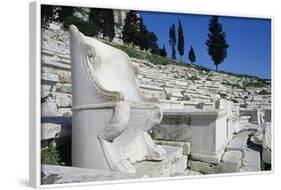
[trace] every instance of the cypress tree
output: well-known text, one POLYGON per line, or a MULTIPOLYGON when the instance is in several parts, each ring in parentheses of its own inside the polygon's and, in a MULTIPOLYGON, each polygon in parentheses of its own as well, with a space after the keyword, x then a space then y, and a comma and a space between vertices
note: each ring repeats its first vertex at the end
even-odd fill
POLYGON ((182 57, 184 53, 184 39, 182 25, 179 19, 178 21, 178 25, 179 23, 178 30, 178 51, 180 55, 181 58, 180 59, 182 62, 182 57))
POLYGON ((206 42, 206 44, 208 47, 208 52, 211 57, 212 60, 216 67, 216 71, 218 71, 218 65, 222 63, 227 56, 227 49, 229 46, 226 41, 226 36, 222 29, 222 25, 218 22, 218 16, 214 16, 210 19, 209 26, 209 31, 208 38, 206 42))
POLYGON ((148 36, 149 31, 148 30, 144 24, 143 21, 142 17, 140 17, 139 20, 139 31, 137 35, 136 41, 136 45, 139 45, 141 50, 147 50, 149 49, 148 36))
POLYGON ((101 23, 102 21, 101 31, 103 34, 103 38, 104 38, 108 37, 109 41, 112 41, 115 35, 115 31, 114 24, 115 26, 113 10, 111 9, 103 9, 101 13, 101 23))
POLYGON ((163 47, 160 51, 160 56, 164 57, 168 56, 167 55, 166 49, 164 44, 163 47))
POLYGON ((192 65, 196 60, 196 58, 194 50, 192 46, 191 45, 189 52, 188 57, 192 65))
POLYGON ((47 22, 52 21, 53 17, 53 15, 54 7, 51 5, 41 5, 41 19, 42 21, 46 21, 47 22))
POLYGON ((133 45, 137 43, 137 38, 139 30, 139 19, 137 15, 137 12, 135 11, 130 10, 126 15, 125 22, 122 33, 122 38, 124 43, 128 43, 126 44, 132 43, 133 45))
POLYGON ((58 21, 60 22, 64 22, 67 17, 70 17, 74 15, 74 7, 66 6, 60 6, 60 9, 56 12, 58 12, 58 21))
POLYGON ((102 32, 102 23, 103 25, 102 19, 102 15, 103 9, 96 8, 92 8, 90 9, 89 20, 90 24, 92 24, 95 31, 94 30, 95 35, 96 35, 101 32, 102 32))
POLYGON ((174 59, 176 59, 176 52, 175 48, 176 42, 176 35, 175 26, 173 23, 169 30, 169 45, 171 46, 172 50, 171 58, 174 59))
POLYGON ((158 38, 157 37, 155 33, 153 32, 148 32, 147 37, 148 46, 151 51, 151 53, 155 54, 160 55, 160 51, 158 46, 157 43, 158 38))

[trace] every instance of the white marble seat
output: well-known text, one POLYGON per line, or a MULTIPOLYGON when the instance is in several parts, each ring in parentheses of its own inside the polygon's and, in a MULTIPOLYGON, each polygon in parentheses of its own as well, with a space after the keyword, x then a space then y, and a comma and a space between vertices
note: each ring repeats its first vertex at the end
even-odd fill
POLYGON ((147 132, 156 124, 160 122, 162 118, 162 113, 159 107, 153 104, 157 100, 143 97, 140 92, 136 80, 137 66, 131 63, 127 54, 100 41, 83 35, 74 25, 70 25, 70 36, 72 87, 73 114, 72 125, 72 160, 73 166, 106 170, 114 170, 124 172, 136 172, 133 163, 144 160, 163 160, 165 157, 165 151, 159 146, 154 144, 151 138, 147 132))

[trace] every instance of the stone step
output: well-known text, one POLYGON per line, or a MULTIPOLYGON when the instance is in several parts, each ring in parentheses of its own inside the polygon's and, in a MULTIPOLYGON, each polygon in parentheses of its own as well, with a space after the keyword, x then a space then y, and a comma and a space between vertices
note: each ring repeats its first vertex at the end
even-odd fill
POLYGON ((182 173, 177 173, 173 176, 189 176, 202 175, 200 172, 198 172, 188 169, 187 169, 182 173))
POLYGON ((47 81, 52 83, 56 83, 59 82, 59 78, 57 74, 47 73, 41 73, 41 80, 43 81, 47 81))
POLYGON ((136 178, 136 174, 125 173, 108 171, 103 170, 91 169, 74 167, 70 167, 54 165, 42 165, 41 169, 42 175, 42 184, 52 184, 73 183, 86 182, 105 181, 130 179, 134 179, 136 178))
POLYGON ((191 149, 191 143, 189 142, 172 141, 158 140, 154 140, 155 143, 159 145, 166 145, 171 146, 182 147, 183 151, 183 155, 190 155, 191 149))
POLYGON ((243 160, 243 165, 240 170, 242 172, 250 172, 261 171, 261 167, 260 166, 261 162, 260 158, 260 154, 259 152, 252 149, 248 149, 245 153, 245 158, 243 160))
POLYGON ((70 60, 70 54, 61 53, 57 51, 54 51, 50 49, 47 47, 46 48, 42 48, 41 51, 42 54, 44 55, 53 56, 57 56, 64 59, 69 60, 70 60))
POLYGON ((158 162, 154 161, 142 161, 134 164, 138 176, 159 177, 168 177, 173 176, 178 173, 183 173, 187 166, 187 156, 182 155, 182 148, 180 147, 162 145, 162 146, 165 150, 167 155, 167 158, 163 160, 158 162))
POLYGON ((233 150, 229 150, 225 152, 222 158, 222 160, 220 164, 219 164, 221 167, 222 173, 228 173, 239 172, 242 164, 242 152, 240 151, 233 150))
POLYGON ((67 64, 55 61, 51 61, 44 59, 42 59, 42 62, 44 66, 52 67, 55 68, 59 69, 66 70, 70 71, 71 69, 71 65, 69 64, 67 64))

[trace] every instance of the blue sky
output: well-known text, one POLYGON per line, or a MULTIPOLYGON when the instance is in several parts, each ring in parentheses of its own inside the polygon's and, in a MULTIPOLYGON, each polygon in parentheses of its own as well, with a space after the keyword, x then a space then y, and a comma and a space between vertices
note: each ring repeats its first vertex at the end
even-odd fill
MULTIPOLYGON (((219 17, 219 21, 222 25, 229 45, 228 51, 228 55, 223 63, 219 65, 219 70, 230 71, 230 72, 248 74, 261 77, 262 78, 271 78, 271 23, 270 19, 243 18, 241 17, 219 17)), ((188 52, 191 45, 192 45, 196 55, 196 64, 205 66, 215 70, 215 67, 210 58, 207 51, 207 47, 205 43, 207 39, 208 29, 208 24, 211 17, 206 15, 205 15, 162 13, 158 12, 145 12, 141 11, 140 13, 143 18, 144 22, 148 29, 156 34, 158 38, 158 44, 160 48, 165 45, 169 58, 171 55, 171 49, 168 42, 168 32, 171 25, 175 24, 177 30, 179 18, 181 20, 184 32, 185 49, 185 53, 183 56, 183 60, 189 62, 188 57, 188 52)), ((177 57, 179 60, 179 56, 177 52, 177 57)))

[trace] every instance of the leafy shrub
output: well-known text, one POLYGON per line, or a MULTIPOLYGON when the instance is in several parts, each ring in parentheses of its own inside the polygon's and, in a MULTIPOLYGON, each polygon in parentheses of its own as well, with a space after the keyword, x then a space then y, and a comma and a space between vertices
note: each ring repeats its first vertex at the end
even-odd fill
POLYGON ((59 154, 55 147, 50 143, 49 143, 47 147, 41 149, 41 164, 58 165, 60 164, 60 159, 59 154))
POLYGON ((49 23, 47 21, 43 20, 41 20, 41 28, 46 29, 50 28, 49 27, 49 23))

